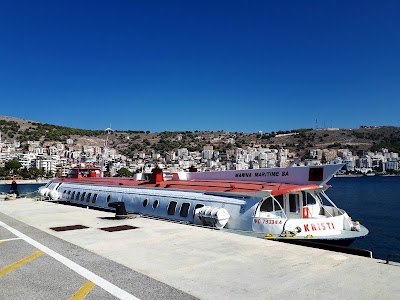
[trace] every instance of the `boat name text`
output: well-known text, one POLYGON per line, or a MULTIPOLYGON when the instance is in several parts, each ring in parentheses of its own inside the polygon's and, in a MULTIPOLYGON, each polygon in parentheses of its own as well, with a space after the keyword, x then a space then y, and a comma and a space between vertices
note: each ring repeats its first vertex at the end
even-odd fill
POLYGON ((237 173, 236 172, 235 177, 257 177, 270 177, 289 176, 289 171, 281 171, 283 172, 277 171, 268 171, 266 172, 256 172, 252 173, 248 172, 243 172, 237 173))
POLYGON ((323 222, 321 223, 317 223, 305 224, 303 225, 304 227, 305 232, 323 230, 331 230, 335 229, 334 223, 332 222, 323 222))

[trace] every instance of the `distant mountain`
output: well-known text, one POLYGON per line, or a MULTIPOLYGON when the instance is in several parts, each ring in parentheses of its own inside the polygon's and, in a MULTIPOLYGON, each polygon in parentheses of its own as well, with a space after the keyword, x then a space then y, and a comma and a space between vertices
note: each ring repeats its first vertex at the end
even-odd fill
MULTIPOLYGON (((280 131, 276 132, 247 134, 239 132, 209 131, 203 132, 197 131, 167 132, 153 133, 133 130, 112 132, 109 136, 109 146, 116 149, 127 156, 140 151, 155 150, 162 153, 180 148, 186 148, 190 151, 196 150, 201 151, 205 145, 212 145, 214 149, 222 152, 239 147, 262 145, 263 147, 278 148, 283 147, 295 152, 303 153, 309 148, 330 149, 348 148, 353 151, 366 150, 376 151, 385 148, 392 152, 400 152, 400 127, 388 126, 381 126, 377 127, 364 127, 356 129, 296 129, 289 131, 280 131)), ((23 144, 30 140, 41 140, 46 146, 56 142, 64 142, 68 139, 73 139, 76 146, 89 145, 103 146, 107 133, 101 130, 89 130, 72 128, 41 123, 12 117, 0 116, 1 141, 6 139, 10 141, 17 140, 23 144)))

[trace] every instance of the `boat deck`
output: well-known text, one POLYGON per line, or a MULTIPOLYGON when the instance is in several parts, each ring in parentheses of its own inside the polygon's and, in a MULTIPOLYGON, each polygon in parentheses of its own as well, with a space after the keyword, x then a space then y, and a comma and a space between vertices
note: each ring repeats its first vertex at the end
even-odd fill
POLYGON ((114 219, 114 213, 27 199, 18 199, 14 201, 0 201, 0 244, 2 255, 0 262, 0 295, 13 296, 12 299, 30 299, 39 297, 36 293, 40 289, 40 299, 69 299, 73 293, 90 281, 96 285, 89 293, 86 299, 216 299, 392 299, 399 295, 400 264, 358 256, 289 244, 214 230, 137 216, 129 219, 114 219), (52 253, 42 248, 45 253, 27 264, 18 267, 19 271, 1 275, 2 270, 38 250, 35 243, 22 254, 23 244, 32 243, 32 239, 54 251, 61 252, 64 257, 84 268, 87 272, 81 272, 77 266, 65 271, 52 253), (53 228, 77 226, 83 229, 57 231, 53 228), (9 231, 8 226, 12 226, 27 237, 18 237, 16 232, 9 231), (113 285, 111 290, 104 280, 113 285), (63 242, 61 247, 54 241, 63 242), (30 274, 36 278, 25 278, 30 274), (55 274, 51 278, 46 274, 55 274), (117 228, 128 230, 113 230, 117 228))

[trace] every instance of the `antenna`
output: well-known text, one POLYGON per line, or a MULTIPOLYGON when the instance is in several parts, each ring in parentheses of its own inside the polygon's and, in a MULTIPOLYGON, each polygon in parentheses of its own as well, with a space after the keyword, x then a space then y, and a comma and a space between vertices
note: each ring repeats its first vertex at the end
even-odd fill
POLYGON ((106 139, 104 144, 104 148, 102 157, 101 168, 101 177, 105 176, 104 175, 105 156, 106 155, 108 142, 109 136, 114 130, 111 128, 111 124, 110 123, 110 127, 106 128, 104 131, 107 135, 106 134, 106 139))

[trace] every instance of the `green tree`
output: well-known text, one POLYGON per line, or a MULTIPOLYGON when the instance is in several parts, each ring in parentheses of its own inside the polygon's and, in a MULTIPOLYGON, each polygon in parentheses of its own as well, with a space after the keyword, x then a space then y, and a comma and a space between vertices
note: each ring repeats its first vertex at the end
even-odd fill
POLYGON ((20 169, 22 165, 19 161, 15 160, 10 160, 5 163, 5 169, 12 174, 17 174, 18 170, 20 169))
POLYGON ((132 172, 126 168, 122 167, 124 168, 119 169, 117 172, 117 174, 121 177, 130 177, 132 176, 132 172))
POLYGON ((34 168, 30 168, 28 171, 30 178, 35 179, 36 179, 42 175, 42 173, 40 169, 33 167, 34 168))
POLYGON ((29 179, 30 177, 30 175, 28 170, 25 166, 20 172, 20 175, 25 179, 29 179))

